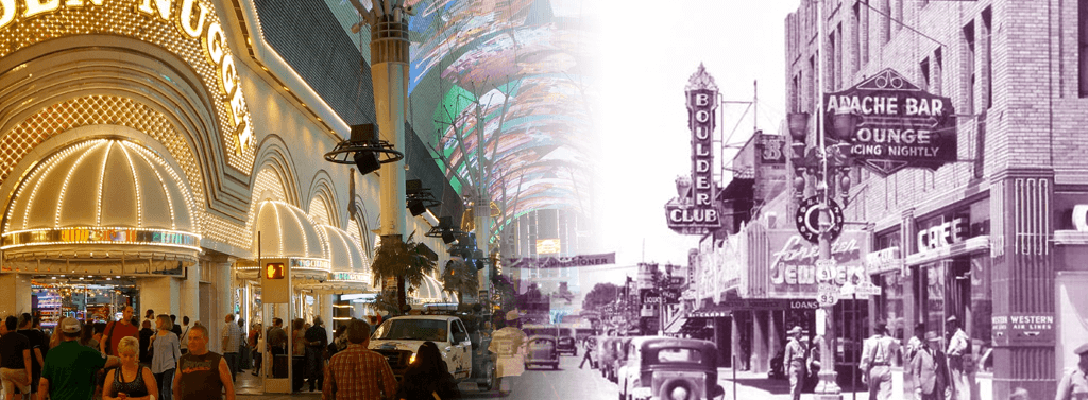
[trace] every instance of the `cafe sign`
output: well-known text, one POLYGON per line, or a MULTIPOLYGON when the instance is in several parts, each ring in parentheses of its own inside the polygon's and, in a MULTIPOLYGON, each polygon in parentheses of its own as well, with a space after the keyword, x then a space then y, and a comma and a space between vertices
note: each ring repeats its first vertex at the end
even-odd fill
POLYGON ((946 163, 955 161, 957 157, 956 128, 952 100, 932 94, 909 82, 895 70, 885 69, 857 85, 844 91, 825 93, 823 100, 825 105, 824 132, 831 134, 837 132, 834 126, 834 115, 844 109, 852 109, 859 117, 853 130, 840 137, 828 137, 834 141, 845 144, 846 154, 882 176, 886 176, 905 168, 924 168, 935 170, 946 163))
POLYGON ((692 171, 690 180, 681 178, 677 181, 678 197, 671 199, 665 206, 667 224, 669 228, 680 233, 702 235, 720 227, 721 223, 720 211, 715 201, 718 190, 713 178, 713 133, 716 122, 715 113, 719 101, 717 97, 718 89, 712 78, 701 65, 690 79, 685 89, 688 114, 688 125, 691 132, 692 156, 692 171))

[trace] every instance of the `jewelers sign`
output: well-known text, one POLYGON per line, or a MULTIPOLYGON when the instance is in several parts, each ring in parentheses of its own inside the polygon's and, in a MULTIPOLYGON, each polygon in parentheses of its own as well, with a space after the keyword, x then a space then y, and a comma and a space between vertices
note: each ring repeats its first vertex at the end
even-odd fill
POLYGON ((893 69, 886 69, 844 92, 824 93, 825 114, 824 131, 830 139, 848 144, 848 155, 877 173, 885 176, 905 168, 926 168, 935 170, 944 164, 957 159, 956 127, 952 100, 926 92, 910 82, 893 69), (837 111, 851 107, 859 117, 853 131, 842 137, 835 137, 834 117, 837 111))
POLYGON ((692 157, 692 173, 690 181, 681 177, 677 183, 679 195, 668 202, 665 207, 668 228, 683 234, 704 234, 721 226, 720 212, 716 202, 717 188, 713 178, 713 133, 715 125, 715 110, 718 105, 717 88, 712 78, 701 65, 685 87, 688 124, 691 131, 692 157))

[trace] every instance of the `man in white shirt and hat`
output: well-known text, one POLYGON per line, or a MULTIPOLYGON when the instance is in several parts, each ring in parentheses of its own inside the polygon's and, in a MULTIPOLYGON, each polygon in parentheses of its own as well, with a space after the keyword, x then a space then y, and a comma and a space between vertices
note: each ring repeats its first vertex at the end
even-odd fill
POLYGON ((1088 342, 1076 348, 1073 352, 1079 356, 1079 361, 1076 367, 1066 372, 1058 385, 1057 393, 1054 400, 1081 400, 1088 399, 1088 342))
POLYGON ((807 352, 800 339, 802 334, 802 330, 799 326, 795 326, 787 332, 789 336, 789 340, 786 346, 783 361, 789 382, 789 399, 794 400, 800 400, 801 390, 804 385, 805 365, 807 352))
POLYGON ((497 354, 496 369, 496 376, 498 380, 499 392, 504 395, 509 393, 513 385, 511 378, 520 376, 524 371, 524 362, 528 337, 520 328, 520 315, 515 309, 506 313, 504 327, 495 331, 493 334, 491 343, 488 350, 497 354))

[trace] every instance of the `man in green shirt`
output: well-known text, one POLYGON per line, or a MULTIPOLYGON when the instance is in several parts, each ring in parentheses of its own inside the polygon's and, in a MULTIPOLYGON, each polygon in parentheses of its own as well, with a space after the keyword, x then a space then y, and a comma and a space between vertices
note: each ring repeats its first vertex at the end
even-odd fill
POLYGON ((104 356, 99 351, 79 344, 80 333, 82 329, 80 321, 69 317, 61 320, 55 329, 61 329, 61 343, 48 352, 43 368, 39 384, 39 394, 42 400, 91 400, 96 384, 94 380, 96 370, 101 368, 119 365, 119 358, 115 356, 104 356))

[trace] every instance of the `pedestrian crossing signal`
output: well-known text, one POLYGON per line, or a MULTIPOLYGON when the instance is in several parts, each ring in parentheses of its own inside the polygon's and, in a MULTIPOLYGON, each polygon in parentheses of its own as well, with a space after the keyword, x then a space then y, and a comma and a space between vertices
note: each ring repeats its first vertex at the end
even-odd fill
POLYGON ((265 265, 265 279, 282 279, 286 277, 284 272, 286 268, 284 263, 269 263, 265 265))

